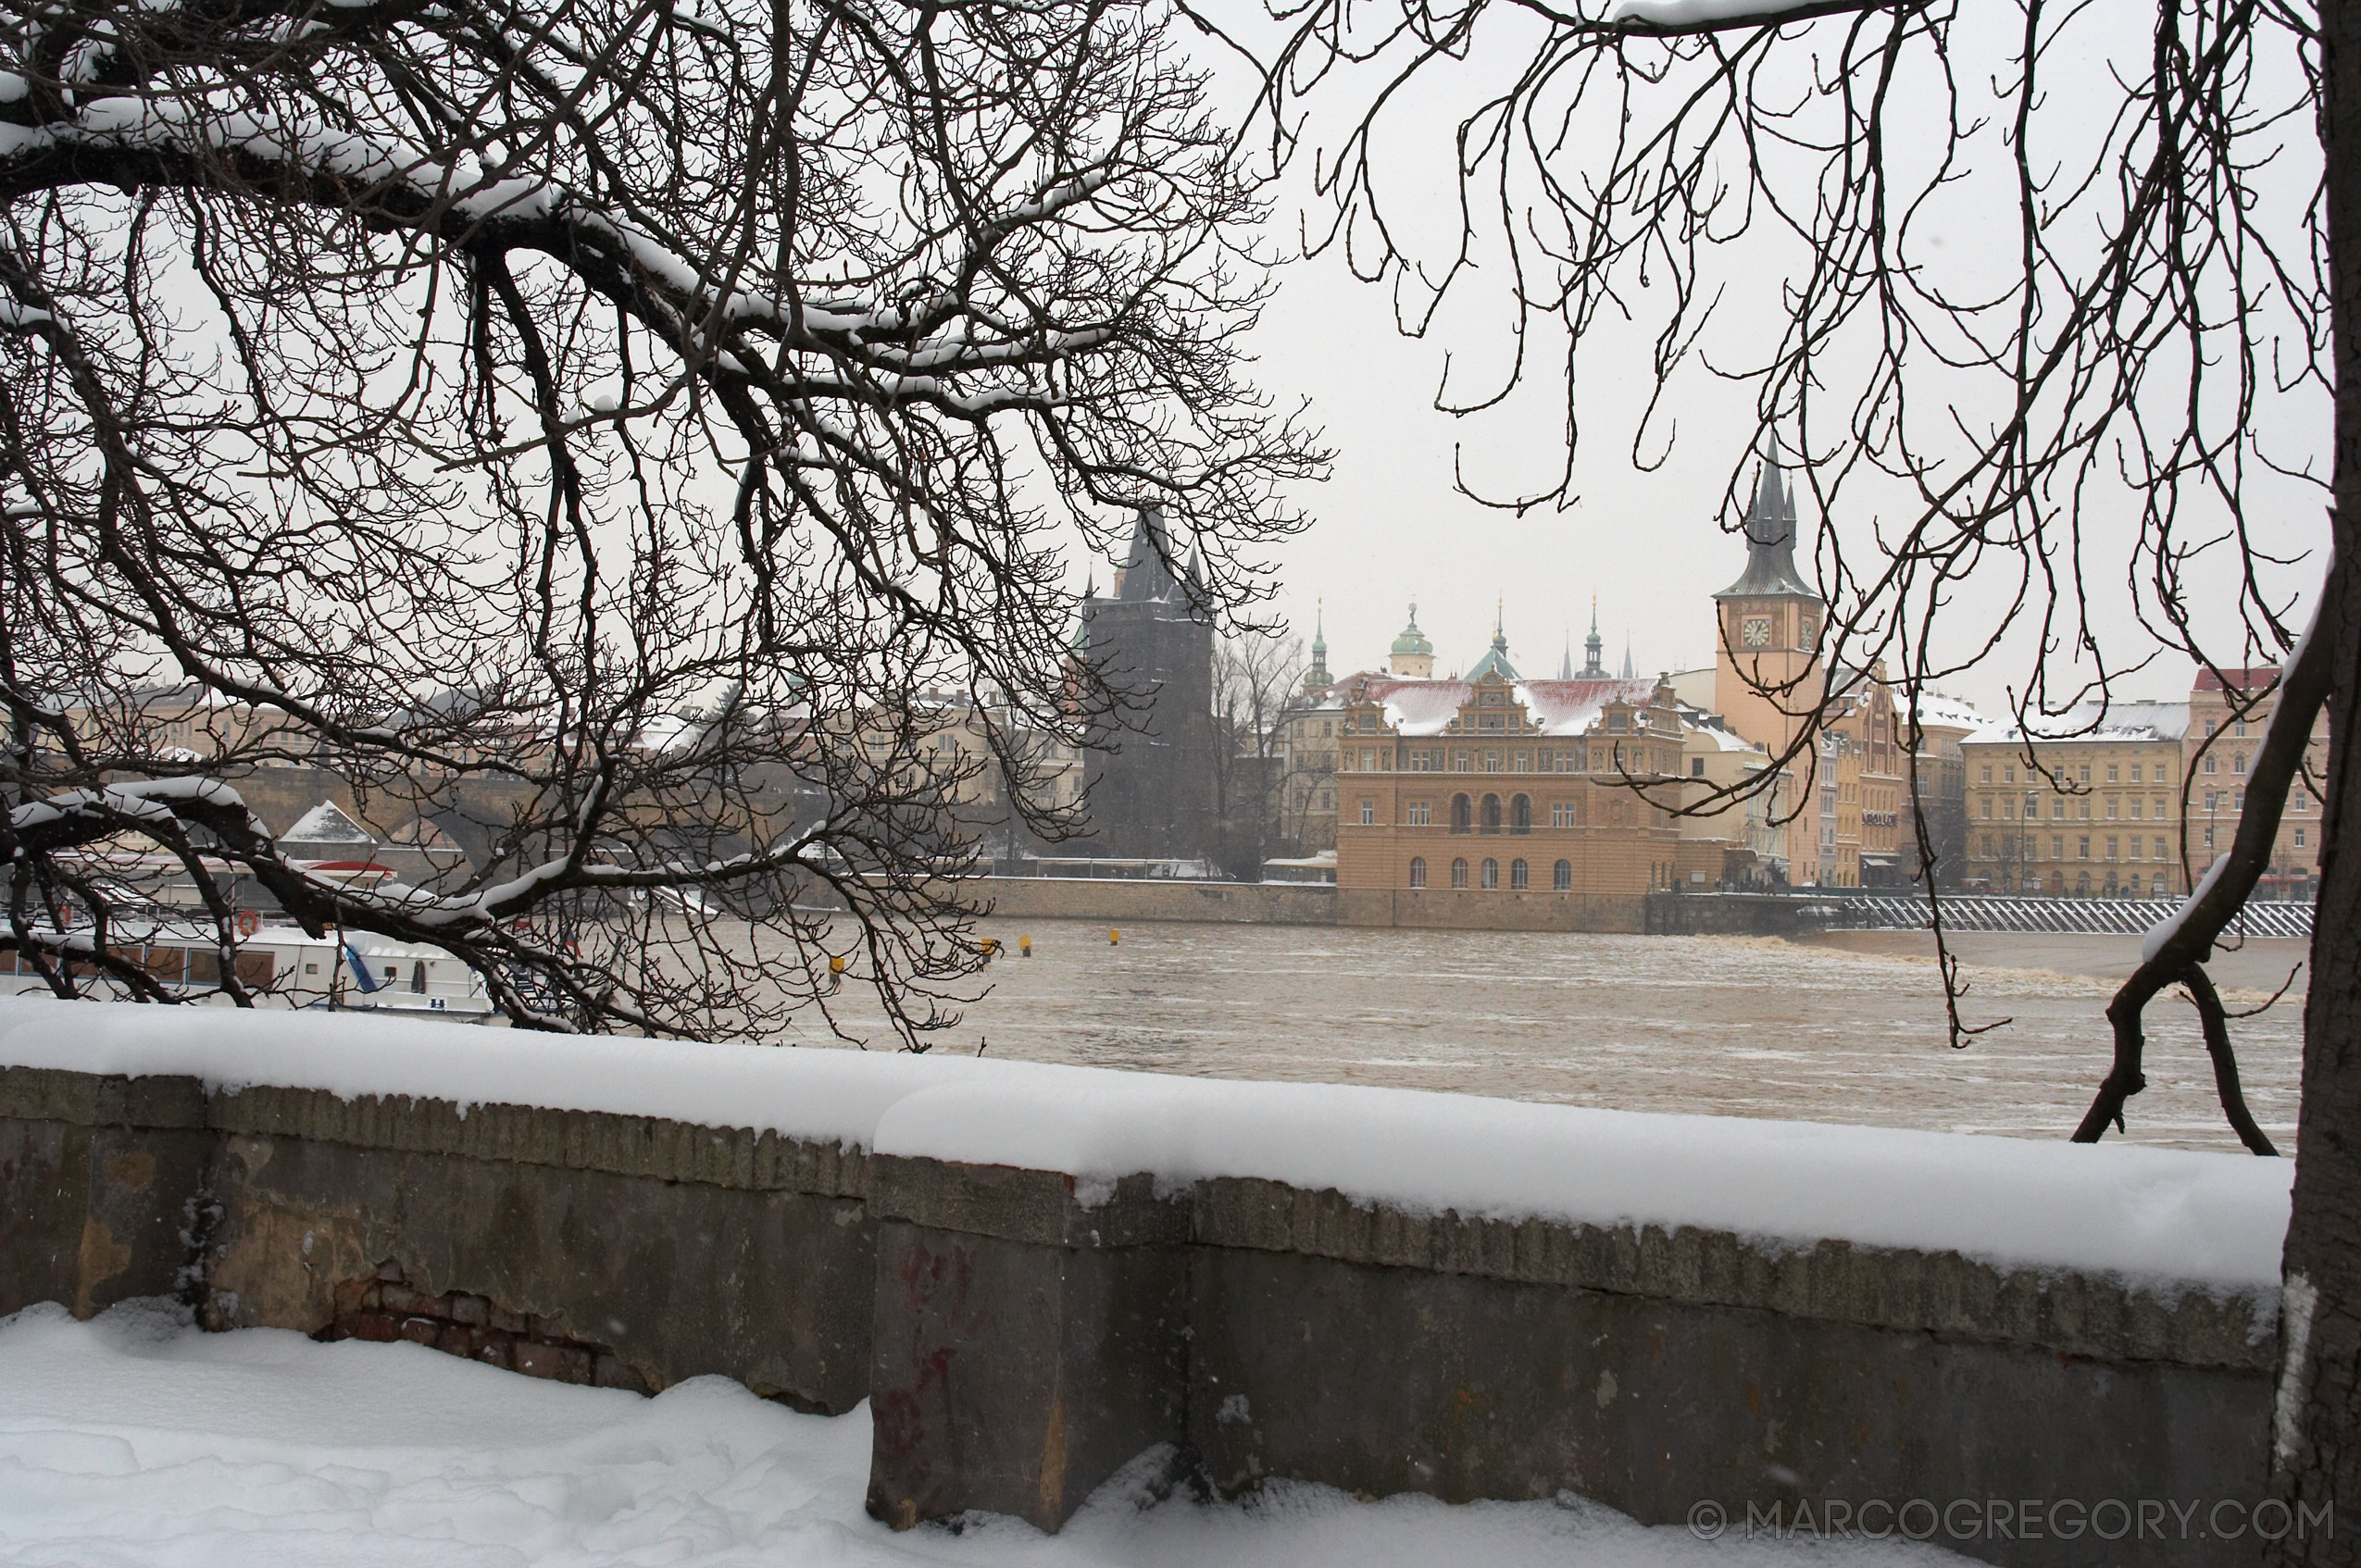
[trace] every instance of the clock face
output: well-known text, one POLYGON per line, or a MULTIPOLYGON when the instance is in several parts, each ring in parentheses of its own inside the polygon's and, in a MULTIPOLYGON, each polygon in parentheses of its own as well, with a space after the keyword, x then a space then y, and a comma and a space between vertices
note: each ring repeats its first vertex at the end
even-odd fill
POLYGON ((1771 624, 1768 618, 1757 616, 1743 619, 1741 628, 1742 640, 1744 645, 1750 648, 1760 649, 1768 646, 1771 633, 1771 624))

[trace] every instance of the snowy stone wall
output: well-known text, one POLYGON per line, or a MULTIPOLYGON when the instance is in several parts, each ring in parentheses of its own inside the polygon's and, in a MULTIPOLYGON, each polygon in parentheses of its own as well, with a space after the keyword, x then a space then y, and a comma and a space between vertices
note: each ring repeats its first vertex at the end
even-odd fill
MULTIPOLYGON (((2286 1164, 2158 1151, 1599 1112, 1409 1092, 1235 1083, 959 1060, 549 1038, 346 1017, 19 1002, 0 1003, 0 1312, 56 1299, 84 1316, 127 1297, 181 1294, 212 1325, 412 1339, 531 1375, 650 1389, 713 1371, 806 1409, 874 1401, 871 1510, 896 1524, 988 1508, 1054 1528, 1114 1468, 1163 1443, 1223 1490, 1293 1475, 1373 1495, 1413 1489, 1454 1500, 1584 1493, 1653 1522, 1801 1503, 2195 1502, 2259 1496, 2275 1344, 2276 1260, 2286 1215, 2286 1164)), ((2081 1563, 2090 1544, 2010 1533, 1943 1542, 2009 1564, 2081 1563)), ((2221 1541, 2145 1542, 2142 1562, 2238 1562, 2221 1541)))

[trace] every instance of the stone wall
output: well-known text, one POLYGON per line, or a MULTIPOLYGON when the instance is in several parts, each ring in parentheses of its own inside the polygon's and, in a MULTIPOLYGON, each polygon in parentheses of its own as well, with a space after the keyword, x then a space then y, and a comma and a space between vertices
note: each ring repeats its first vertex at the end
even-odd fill
POLYGON ((1655 892, 1646 897, 1645 929, 1649 935, 1730 935, 1786 936, 1824 927, 1828 923, 1825 910, 1805 895, 1786 894, 1655 892))
POLYGON ((1162 921, 1638 933, 1646 927, 1643 896, 1448 889, 1396 890, 1270 883, 1255 884, 1148 879, 987 877, 966 890, 1002 918, 1083 919, 1115 926, 1162 921))
MULTIPOLYGON (((1373 1496, 1410 1489, 1454 1500, 1583 1493, 1651 1522, 1681 1523, 1699 1503, 1729 1512, 1871 1502, 2024 1502, 2253 1501, 2260 1495, 2277 1335, 2248 1300, 1893 1249, 1766 1247, 1725 1232, 1420 1215, 1264 1180, 1126 1178, 1093 1204, 1061 1173, 967 1164, 643 1117, 260 1088, 209 1093, 193 1077, 131 1078, 0 1067, 0 1313, 55 1299, 84 1317, 127 1297, 180 1294, 215 1328, 267 1324, 331 1338, 405 1338, 527 1374, 649 1390, 712 1372, 802 1408, 833 1412, 873 1400, 872 1512, 898 1525, 988 1508, 1053 1529, 1112 1471, 1158 1444, 1223 1493, 1293 1475, 1373 1496)), ((1936 1541, 1999 1563, 2067 1566, 2093 1561, 2089 1539, 1936 1536, 1936 1541)), ((2119 1545, 2120 1561, 2170 1565, 2245 1562, 2253 1544, 2176 1538, 2119 1545)))

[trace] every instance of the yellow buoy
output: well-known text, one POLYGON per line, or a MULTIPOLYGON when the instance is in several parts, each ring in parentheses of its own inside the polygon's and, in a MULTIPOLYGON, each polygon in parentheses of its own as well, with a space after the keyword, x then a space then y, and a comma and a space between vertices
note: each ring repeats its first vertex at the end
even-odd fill
POLYGON ((1032 944, 1031 937, 1027 935, 1020 938, 1019 950, 1021 957, 1029 959, 1032 954, 1032 944))
POLYGON ((1108 932, 1110 945, 1119 945, 1119 930, 1111 928, 1108 932))
POLYGON ((998 944, 995 939, 984 938, 980 940, 981 952, 988 959, 996 955, 998 944))
POLYGON ((842 977, 845 973, 847 965, 845 957, 839 955, 831 955, 830 961, 830 971, 832 976, 842 977))

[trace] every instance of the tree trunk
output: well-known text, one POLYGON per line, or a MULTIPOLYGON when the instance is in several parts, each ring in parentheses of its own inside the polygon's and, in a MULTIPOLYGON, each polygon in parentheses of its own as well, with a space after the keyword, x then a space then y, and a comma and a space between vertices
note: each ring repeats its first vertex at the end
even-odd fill
POLYGON ((2275 1562, 2361 1564, 2361 759, 2356 759, 2356 718, 2361 716, 2361 0, 2322 0, 2320 131, 2324 147, 2335 380, 2332 530, 2335 550, 2314 636, 2333 639, 2335 683, 2329 700, 2330 745, 2320 886, 2307 1002, 2293 1208, 2284 1257, 2283 1363, 2273 1432, 2274 1488, 2307 1520, 2337 1507, 2331 1529, 2313 1522, 2290 1531, 2268 1555, 2275 1562))

